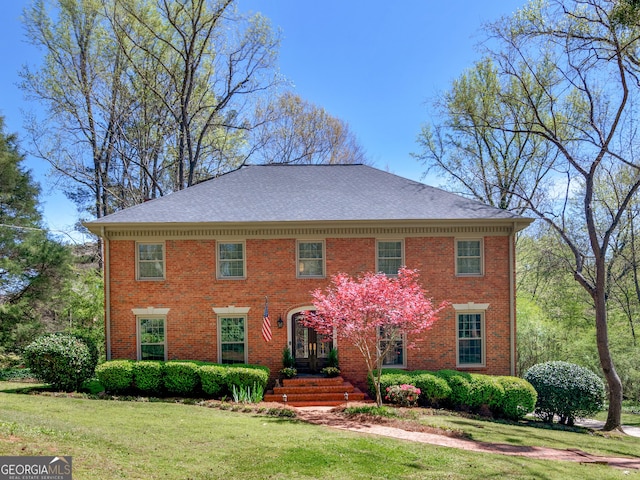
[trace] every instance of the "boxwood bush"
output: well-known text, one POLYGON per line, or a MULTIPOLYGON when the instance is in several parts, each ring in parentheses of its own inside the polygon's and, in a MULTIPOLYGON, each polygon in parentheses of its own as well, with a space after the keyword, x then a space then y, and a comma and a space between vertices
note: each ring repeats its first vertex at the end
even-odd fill
POLYGON ((419 401, 420 404, 424 406, 438 406, 449 398, 452 391, 447 382, 432 372, 424 371, 414 371, 412 375, 412 384, 421 390, 419 401))
POLYGON ((504 389, 501 384, 497 381, 498 377, 480 374, 470 374, 470 379, 469 384, 470 386, 468 406, 474 411, 486 406, 493 412, 497 412, 503 401, 504 395, 504 389))
POLYGON ((179 395, 191 395, 197 392, 199 385, 198 369, 201 368, 196 363, 187 361, 171 361, 165 363, 163 368, 164 374, 164 386, 168 393, 179 395))
POLYGON ((229 369, 219 365, 203 365, 198 370, 202 389, 205 394, 215 397, 222 395, 226 387, 226 374, 229 369))
POLYGON ((534 411, 537 399, 537 393, 533 386, 527 381, 521 378, 506 376, 501 376, 496 379, 504 389, 504 396, 502 402, 498 408, 498 413, 503 417, 512 420, 518 420, 525 417, 528 414, 534 411))
POLYGON ((131 390, 133 381, 133 369, 135 362, 128 360, 115 360, 103 363, 97 366, 95 372, 98 379, 107 392, 114 393, 119 393, 131 390))
POLYGON ((452 370, 441 370, 435 373, 445 380, 451 389, 451 394, 447 402, 451 406, 458 408, 462 408, 471 404, 472 402, 470 398, 471 392, 471 376, 469 373, 452 370))
POLYGON ((26 365, 34 376, 40 380, 51 384, 54 388, 65 391, 71 391, 78 390, 84 381, 93 377, 97 362, 97 356, 82 338, 74 335, 59 333, 43 335, 27 346, 24 351, 23 356, 26 365))
POLYGON ((551 423, 557 414, 561 424, 573 425, 576 418, 589 416, 599 411, 604 407, 605 393, 604 383, 595 373, 583 367, 571 363, 559 361, 552 361, 539 364, 533 366, 525 372, 524 378, 534 387, 538 394, 535 410, 535 414, 546 422, 551 423))
POLYGON ((232 365, 227 368, 227 371, 225 377, 225 383, 228 391, 231 392, 234 385, 237 387, 245 389, 248 387, 253 387, 254 384, 261 385, 263 389, 266 387, 269 377, 269 370, 264 367, 241 365, 238 366, 232 365))
POLYGON ((138 391, 145 394, 159 394, 162 392, 163 382, 163 362, 159 361, 143 360, 145 361, 138 361, 133 363, 133 387, 138 391))

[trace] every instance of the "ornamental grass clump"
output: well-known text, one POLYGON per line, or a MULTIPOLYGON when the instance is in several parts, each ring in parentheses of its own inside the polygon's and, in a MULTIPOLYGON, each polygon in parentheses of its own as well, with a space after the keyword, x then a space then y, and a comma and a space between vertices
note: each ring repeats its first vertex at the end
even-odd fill
POLYGON ((409 384, 403 384, 401 385, 394 385, 386 388, 385 400, 389 402, 400 406, 411 407, 416 406, 421 392, 419 388, 409 384))
POLYGON ((585 418, 603 409, 605 397, 605 387, 601 379, 592 371, 574 364, 558 361, 553 361, 535 365, 525 372, 524 378, 534 387, 538 394, 534 415, 551 424, 557 415, 561 424, 573 425, 576 418, 585 418))

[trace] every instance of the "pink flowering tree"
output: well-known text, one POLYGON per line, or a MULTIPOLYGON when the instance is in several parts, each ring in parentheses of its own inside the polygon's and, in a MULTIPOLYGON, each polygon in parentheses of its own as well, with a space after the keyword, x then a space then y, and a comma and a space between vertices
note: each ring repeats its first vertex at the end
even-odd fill
POLYGON ((396 277, 389 277, 384 274, 367 273, 355 279, 346 274, 338 274, 332 277, 331 284, 324 292, 319 289, 312 292, 316 312, 306 312, 303 323, 323 334, 332 335, 335 329, 337 337, 357 347, 363 356, 369 375, 373 380, 376 392, 376 402, 379 407, 382 403, 382 396, 380 390, 380 382, 383 360, 404 336, 406 348, 415 348, 415 336, 429 329, 437 319, 438 314, 449 302, 444 302, 436 307, 426 295, 419 283, 417 271, 402 267, 396 277), (383 341, 378 341, 381 334, 383 341))

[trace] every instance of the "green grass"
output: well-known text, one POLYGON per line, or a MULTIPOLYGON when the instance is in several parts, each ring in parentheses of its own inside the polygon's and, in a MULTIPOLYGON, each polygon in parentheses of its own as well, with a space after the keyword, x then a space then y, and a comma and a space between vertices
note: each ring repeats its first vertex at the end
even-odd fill
POLYGON ((588 429, 576 427, 572 428, 555 424, 551 426, 535 420, 516 422, 509 422, 491 421, 475 417, 467 417, 449 412, 431 412, 423 409, 424 414, 418 415, 417 420, 421 423, 429 426, 463 432, 470 438, 476 441, 502 443, 513 445, 547 447, 561 449, 578 448, 589 453, 604 456, 625 456, 636 457, 640 455, 640 438, 628 436, 616 433, 594 432, 588 429))
MULTIPOLYGON (((640 427, 640 404, 635 402, 631 402, 625 401, 623 404, 621 419, 623 425, 631 426, 636 427, 640 427)), ((606 421, 607 415, 606 409, 593 417, 602 421, 606 421)))
MULTIPOLYGON (((463 479, 473 478, 542 479, 626 478, 640 476, 633 471, 630 476, 610 467, 530 459, 477 453, 336 430, 292 420, 164 402, 125 402, 48 396, 0 393, 0 455, 73 455, 74 479, 186 479, 266 479, 312 479, 317 478, 350 479, 368 478, 383 479, 463 479)), ((490 438, 511 435, 516 443, 526 444, 534 429, 503 425, 501 433, 491 433, 490 438)), ((640 452, 640 439, 636 441, 600 439, 602 443, 610 442, 618 445, 619 455, 627 454, 633 448, 640 452)), ((480 436, 474 429, 488 432, 492 425, 489 421, 473 427, 463 423, 475 421, 452 417, 446 421, 461 422, 465 430, 469 428, 473 437, 480 436)), ((562 432, 575 440, 571 447, 581 448, 588 435, 562 432)), ((0 383, 0 391, 15 391, 15 384, 0 383)))

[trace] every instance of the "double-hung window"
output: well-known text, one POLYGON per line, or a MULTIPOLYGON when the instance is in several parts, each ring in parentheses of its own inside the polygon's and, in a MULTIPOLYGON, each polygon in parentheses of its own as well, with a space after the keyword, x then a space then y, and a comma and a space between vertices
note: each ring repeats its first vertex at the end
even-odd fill
POLYGON ((390 335, 390 331, 385 331, 384 327, 380 327, 378 331, 378 347, 381 353, 387 351, 383 358, 382 367, 406 367, 406 354, 405 335, 402 333, 397 333, 394 335, 390 335))
POLYGON ((377 245, 377 264, 376 271, 391 276, 397 275, 400 268, 403 264, 403 242, 400 240, 378 240, 377 245))
POLYGON ((136 250, 137 280, 163 280, 165 277, 164 243, 136 243, 136 250))
POLYGON ((141 360, 166 360, 166 317, 153 315, 149 316, 146 315, 137 317, 138 338, 138 358, 141 360))
POLYGON ((218 273, 218 278, 225 279, 240 279, 245 278, 245 247, 243 242, 219 242, 217 251, 218 273))
POLYGON ((298 241, 297 246, 297 262, 298 268, 297 277, 324 277, 324 241, 298 241))
POLYGON ((225 364, 247 363, 247 348, 246 341, 247 337, 246 326, 246 316, 232 316, 226 315, 218 317, 219 329, 219 351, 220 363, 225 364))
POLYGON ((456 274, 461 276, 468 275, 483 275, 483 243, 481 239, 465 239, 456 241, 456 274))
POLYGON ((466 311, 457 311, 456 316, 457 340, 457 363, 458 367, 481 367, 485 365, 485 315, 484 311, 478 311, 474 312, 466 311))

